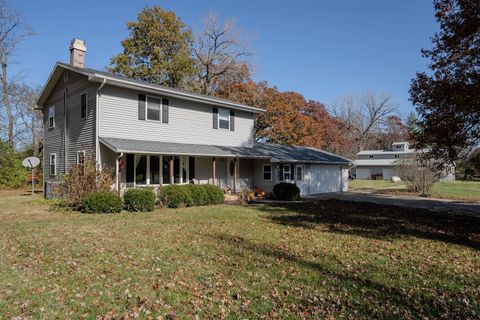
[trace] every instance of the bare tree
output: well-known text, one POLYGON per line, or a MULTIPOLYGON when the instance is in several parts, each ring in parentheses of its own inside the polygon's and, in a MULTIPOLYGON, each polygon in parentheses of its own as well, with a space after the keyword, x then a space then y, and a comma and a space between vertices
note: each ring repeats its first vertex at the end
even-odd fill
POLYGON ((6 121, 7 141, 10 145, 14 146, 14 128, 16 120, 10 99, 9 91, 9 81, 7 75, 9 60, 13 54, 15 49, 20 41, 32 33, 29 29, 23 22, 20 15, 7 6, 7 4, 4 0, 0 0, 0 62, 2 70, 0 79, 2 87, 1 91, 2 95, 2 104, 5 109, 6 117, 6 121))
POLYGON ((343 97, 334 102, 331 108, 331 112, 337 117, 343 120, 348 127, 353 140, 356 142, 356 152, 364 149, 367 144, 373 137, 373 132, 383 124, 387 117, 394 114, 398 109, 398 105, 392 101, 391 97, 384 93, 376 93, 368 91, 361 97, 351 95, 343 97))
POLYGON ((236 26, 235 20, 227 19, 223 23, 219 22, 216 12, 209 12, 208 16, 203 19, 203 29, 197 36, 194 50, 194 54, 198 62, 196 76, 199 83, 197 90, 204 94, 210 94, 214 93, 220 84, 221 79, 228 81, 244 71, 243 66, 249 64, 248 58, 253 54, 249 50, 250 42, 236 26))
POLYGON ((10 83, 8 88, 9 94, 9 100, 14 112, 15 123, 14 124, 14 141, 17 146, 25 146, 32 145, 33 156, 38 156, 42 142, 43 120, 42 114, 39 110, 35 110, 35 106, 36 100, 41 89, 39 88, 34 89, 23 83, 10 83))

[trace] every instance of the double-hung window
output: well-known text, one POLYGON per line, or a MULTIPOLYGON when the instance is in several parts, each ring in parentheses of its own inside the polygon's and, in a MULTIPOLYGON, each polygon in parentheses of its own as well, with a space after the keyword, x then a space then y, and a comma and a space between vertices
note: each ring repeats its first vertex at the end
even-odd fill
POLYGON ((87 117, 87 93, 82 93, 80 97, 80 101, 81 117, 82 119, 87 117))
POLYGON ((298 181, 302 181, 303 179, 303 166, 299 165, 296 168, 296 180, 298 181))
POLYGON ((155 97, 147 96, 147 119, 150 120, 160 121, 161 119, 161 99, 155 97))
POLYGON ((77 164, 82 165, 86 162, 85 161, 86 154, 85 150, 81 150, 77 152, 77 164))
POLYGON ((50 154, 50 163, 49 161, 50 169, 50 175, 52 176, 56 176, 56 155, 57 154, 54 153, 50 154))
POLYGON ((229 110, 220 108, 219 110, 218 119, 218 127, 222 129, 230 129, 230 114, 229 110))
POLYGON ((48 109, 48 124, 49 128, 53 128, 55 125, 55 106, 50 106, 48 109))
POLYGON ((272 179, 272 165, 268 164, 264 164, 263 167, 263 180, 267 181, 271 181, 272 179))
POLYGON ((284 174, 284 180, 291 180, 291 176, 290 165, 285 165, 284 168, 283 172, 284 174))

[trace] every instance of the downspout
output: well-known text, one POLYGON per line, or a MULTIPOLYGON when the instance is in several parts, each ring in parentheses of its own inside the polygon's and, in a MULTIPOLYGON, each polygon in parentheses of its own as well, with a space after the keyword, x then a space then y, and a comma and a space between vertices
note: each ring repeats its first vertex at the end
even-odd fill
POLYGON ((120 183, 121 185, 121 180, 119 176, 119 162, 122 157, 123 157, 124 153, 122 152, 117 156, 116 161, 116 184, 118 195, 121 196, 121 190, 120 183))
POLYGON ((64 95, 63 99, 64 107, 63 112, 64 110, 63 127, 63 136, 64 142, 63 140, 64 151, 63 149, 64 155, 64 175, 67 174, 67 157, 68 159, 67 152, 68 148, 67 147, 67 96, 68 90, 66 87, 64 90, 64 95))
POLYGON ((96 101, 95 128, 95 160, 97 164, 101 169, 101 164, 97 161, 99 161, 99 118, 100 120, 99 111, 99 101, 100 101, 99 97, 101 93, 100 92, 106 83, 106 78, 104 78, 101 84, 97 90, 96 91, 96 101))

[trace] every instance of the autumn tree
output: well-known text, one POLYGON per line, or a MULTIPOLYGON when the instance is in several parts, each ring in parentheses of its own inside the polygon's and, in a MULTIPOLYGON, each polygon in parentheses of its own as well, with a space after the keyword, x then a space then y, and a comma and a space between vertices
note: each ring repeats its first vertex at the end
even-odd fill
POLYGON ((416 78, 412 81, 410 91, 411 99, 419 115, 419 122, 420 132, 417 137, 420 145, 431 147, 431 155, 436 158, 440 158, 450 162, 455 161, 460 153, 467 149, 475 148, 480 142, 480 2, 476 0, 434 0, 435 17, 440 26, 440 31, 433 36, 433 48, 428 50, 422 50, 422 55, 430 61, 429 67, 431 71, 417 73, 416 78))
POLYGON ((222 85, 237 80, 239 74, 242 75, 245 67, 249 65, 248 59, 252 54, 249 49, 250 42, 237 27, 234 19, 227 19, 221 22, 215 12, 210 12, 203 20, 203 29, 197 34, 193 51, 196 62, 196 74, 195 79, 197 82, 198 91, 203 94, 213 94, 220 89, 222 85))
POLYGON ((109 70, 127 77, 146 81, 171 87, 184 87, 186 81, 193 76, 195 62, 192 56, 193 42, 193 35, 191 29, 173 12, 164 10, 157 6, 144 8, 138 15, 137 21, 126 23, 131 35, 122 41, 123 52, 111 58, 109 70))

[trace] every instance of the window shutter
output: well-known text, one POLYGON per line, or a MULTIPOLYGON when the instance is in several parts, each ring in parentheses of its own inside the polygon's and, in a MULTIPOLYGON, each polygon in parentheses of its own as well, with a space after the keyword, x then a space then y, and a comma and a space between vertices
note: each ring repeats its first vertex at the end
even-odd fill
POLYGON ((230 131, 234 131, 235 129, 235 120, 234 122, 235 117, 235 113, 232 109, 232 111, 230 111, 230 131))
POLYGON ((218 108, 213 108, 213 129, 218 129, 218 108))
POLYGON ((167 99, 162 99, 162 123, 169 123, 169 100, 167 99))
POLYGON ((143 94, 139 94, 138 97, 138 119, 141 120, 145 120, 146 98, 147 97, 143 94))

